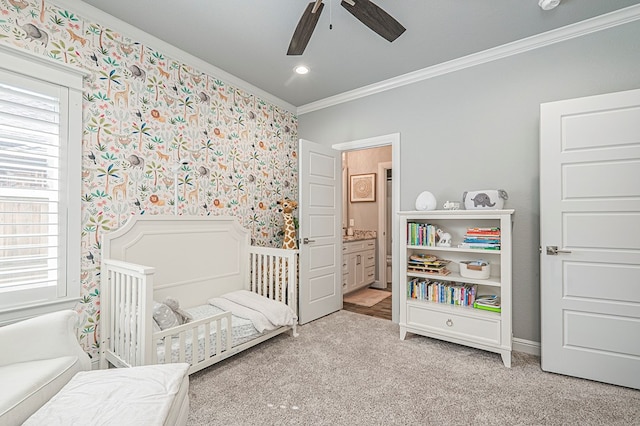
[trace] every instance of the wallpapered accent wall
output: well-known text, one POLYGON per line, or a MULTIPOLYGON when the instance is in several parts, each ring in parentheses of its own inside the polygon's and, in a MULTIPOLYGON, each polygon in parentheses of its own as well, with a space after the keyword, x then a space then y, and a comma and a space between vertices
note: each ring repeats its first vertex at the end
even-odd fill
POLYGON ((42 0, 0 0, 0 41, 92 71, 85 81, 83 107, 83 130, 82 201, 82 300, 77 310, 84 316, 80 342, 91 356, 96 356, 99 348, 100 290, 100 238, 103 233, 117 229, 132 215, 151 214, 173 214, 176 203, 179 215, 234 215, 251 231, 255 245, 281 247, 282 218, 276 202, 285 197, 297 199, 297 116, 255 96, 138 42, 99 23, 90 21, 42 0))

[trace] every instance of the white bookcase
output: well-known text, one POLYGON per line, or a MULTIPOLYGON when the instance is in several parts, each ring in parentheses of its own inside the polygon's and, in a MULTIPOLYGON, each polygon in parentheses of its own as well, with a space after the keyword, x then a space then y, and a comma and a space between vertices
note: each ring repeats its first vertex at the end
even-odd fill
POLYGON ((506 367, 511 367, 512 333, 512 221, 513 210, 436 210, 399 212, 401 237, 400 264, 402 268, 400 275, 400 338, 404 340, 408 332, 452 342, 500 354, 506 367), (477 285, 477 295, 495 294, 501 298, 501 312, 494 312, 477 309, 472 307, 441 303, 412 298, 408 290, 408 285, 414 278, 451 283, 477 285), (431 224, 451 235, 451 247, 412 245, 408 244, 408 223, 431 224), (457 247, 462 243, 467 229, 477 227, 499 227, 501 231, 500 250, 488 250, 457 247), (430 254, 449 261, 447 268, 452 272, 448 275, 441 275, 411 271, 407 267, 410 256, 415 254, 430 254), (491 273, 489 279, 474 279, 462 277, 459 272, 459 261, 482 260, 489 262, 491 273))

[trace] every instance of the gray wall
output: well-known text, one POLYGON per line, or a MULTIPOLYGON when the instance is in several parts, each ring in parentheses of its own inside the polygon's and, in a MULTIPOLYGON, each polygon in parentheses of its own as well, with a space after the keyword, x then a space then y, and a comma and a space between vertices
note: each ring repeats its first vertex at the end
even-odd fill
POLYGON ((416 196, 425 189, 434 193, 440 206, 446 200, 460 200, 463 191, 479 189, 506 189, 510 197, 504 207, 515 209, 514 246, 513 337, 540 342, 539 261, 539 162, 538 153, 539 105, 545 102, 640 88, 640 22, 634 22, 467 69, 299 116, 298 134, 302 138, 328 145, 399 132, 401 136, 401 196, 400 206, 402 210, 413 210, 416 196))

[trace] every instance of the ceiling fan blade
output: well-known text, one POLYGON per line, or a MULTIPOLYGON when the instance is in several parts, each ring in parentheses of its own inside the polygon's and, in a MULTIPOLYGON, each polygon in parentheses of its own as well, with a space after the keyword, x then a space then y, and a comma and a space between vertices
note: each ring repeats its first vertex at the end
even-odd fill
POLYGON ((387 40, 392 42, 396 39, 406 30, 399 22, 378 6, 369 0, 352 0, 348 1, 342 0, 341 5, 355 17, 372 30, 387 40))
POLYGON ((324 7, 324 3, 315 1, 310 3, 309 3, 302 16, 293 34, 287 53, 287 55, 302 55, 309 41, 319 19, 321 13, 324 7))

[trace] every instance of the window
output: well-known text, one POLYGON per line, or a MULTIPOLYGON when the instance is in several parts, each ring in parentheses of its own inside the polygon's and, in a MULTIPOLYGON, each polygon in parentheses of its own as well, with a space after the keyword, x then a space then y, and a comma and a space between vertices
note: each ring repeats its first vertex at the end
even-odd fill
POLYGON ((0 324, 43 313, 73 307, 80 298, 80 225, 81 111, 81 76, 56 64, 0 49, 0 324))

